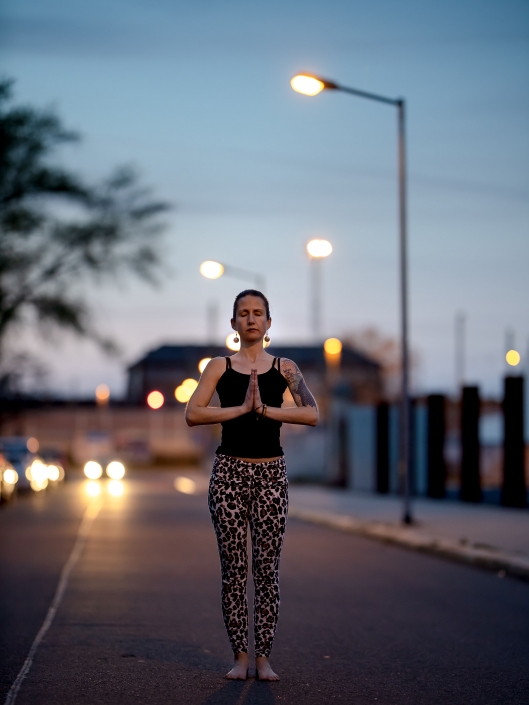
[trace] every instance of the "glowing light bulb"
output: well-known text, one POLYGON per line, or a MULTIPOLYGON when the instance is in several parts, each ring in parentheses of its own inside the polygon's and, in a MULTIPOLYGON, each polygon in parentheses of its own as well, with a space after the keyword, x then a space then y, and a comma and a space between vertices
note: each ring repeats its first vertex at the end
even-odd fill
POLYGON ((200 266, 200 273, 206 278, 211 279, 215 279, 219 278, 223 275, 224 271, 224 266, 218 262, 214 261, 203 261, 200 266))
POLYGON ((317 95, 319 93, 325 88, 325 84, 321 80, 308 75, 300 74, 295 76, 291 79, 290 84, 293 90, 304 95, 311 96, 317 95))
POLYGON ((310 256, 314 258, 321 258, 329 256, 333 250, 331 243, 329 241, 322 239, 312 239, 307 245, 307 251, 310 256))

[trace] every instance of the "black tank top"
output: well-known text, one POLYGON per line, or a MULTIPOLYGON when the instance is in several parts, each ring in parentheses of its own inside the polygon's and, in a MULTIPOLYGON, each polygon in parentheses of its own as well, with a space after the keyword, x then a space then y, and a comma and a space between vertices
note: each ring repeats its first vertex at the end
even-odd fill
MULTIPOLYGON (((284 455, 280 443, 280 430, 282 423, 259 415, 253 411, 221 424, 222 426, 222 439, 216 453, 245 458, 270 458, 284 455)), ((243 405, 251 375, 237 372, 231 367, 231 359, 226 357, 226 370, 219 380, 216 387, 222 408, 243 405)), ((280 370, 280 358, 275 358, 269 371, 258 375, 258 383, 262 402, 268 406, 280 407, 283 401, 283 395, 288 385, 280 370)))

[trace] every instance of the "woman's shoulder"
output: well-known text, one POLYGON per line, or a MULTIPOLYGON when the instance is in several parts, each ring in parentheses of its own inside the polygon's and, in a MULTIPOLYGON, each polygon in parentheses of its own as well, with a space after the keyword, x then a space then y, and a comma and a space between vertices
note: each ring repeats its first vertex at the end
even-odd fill
POLYGON ((300 371, 296 363, 292 360, 288 358, 280 358, 280 370, 282 374, 291 373, 293 374, 300 371))

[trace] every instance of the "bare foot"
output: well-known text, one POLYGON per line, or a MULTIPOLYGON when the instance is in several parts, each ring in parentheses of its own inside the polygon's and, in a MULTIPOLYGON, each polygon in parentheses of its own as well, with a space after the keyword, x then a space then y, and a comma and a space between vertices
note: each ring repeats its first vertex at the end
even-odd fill
POLYGON ((272 670, 271 666, 267 657, 256 657, 256 675, 259 680, 264 681, 280 681, 279 676, 272 670))
POLYGON ((248 675, 249 658, 247 653, 241 652, 235 655, 235 665, 225 676, 226 679, 235 680, 246 680, 248 675))

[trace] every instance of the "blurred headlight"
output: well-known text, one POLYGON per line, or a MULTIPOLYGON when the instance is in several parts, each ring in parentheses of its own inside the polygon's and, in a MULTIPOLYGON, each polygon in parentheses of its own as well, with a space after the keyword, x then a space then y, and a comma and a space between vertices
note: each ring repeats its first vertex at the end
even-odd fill
POLYGON ((54 465, 48 465, 47 467, 48 475, 48 479, 53 482, 59 481, 60 477, 60 472, 58 467, 54 465))
POLYGON ((3 474, 3 481, 8 485, 15 485, 18 480, 18 473, 13 469, 6 469, 3 474))
POLYGON ((47 485, 48 477, 48 469, 46 465, 39 460, 35 460, 31 465, 30 472, 32 477, 27 479, 33 480, 38 483, 46 483, 42 489, 47 485))
POLYGON ((96 461, 88 461, 84 467, 84 473, 87 478, 91 480, 95 480, 100 478, 102 476, 103 472, 102 466, 96 461))
POLYGON ((106 472, 107 476, 113 480, 120 480, 124 477, 125 473, 125 467, 121 462, 117 461, 112 461, 107 465, 106 472))

